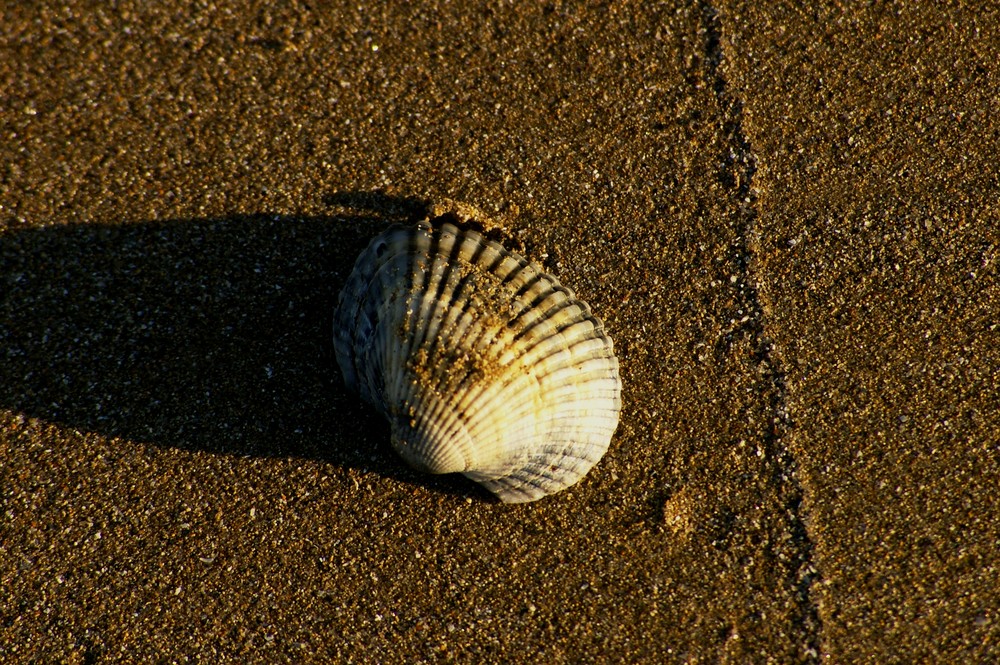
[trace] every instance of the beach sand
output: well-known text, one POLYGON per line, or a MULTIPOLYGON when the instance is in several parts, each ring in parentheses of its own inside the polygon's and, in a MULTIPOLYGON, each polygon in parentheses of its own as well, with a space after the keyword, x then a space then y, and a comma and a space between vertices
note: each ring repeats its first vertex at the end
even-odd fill
POLYGON ((0 164, 0 660, 7 662, 867 662, 987 662, 1000 654, 1000 514, 998 192, 1000 15, 974 9, 760 9, 753 3, 413 5, 289 3, 27 7, 10 2, 0 15, 0 164), (429 201, 463 201, 489 214, 505 244, 540 263, 591 305, 615 342, 624 385, 622 420, 606 457, 575 487, 532 504, 505 506, 465 478, 419 476, 390 451, 387 424, 345 390, 332 355, 331 322, 337 295, 361 248, 389 223, 416 221, 429 201))

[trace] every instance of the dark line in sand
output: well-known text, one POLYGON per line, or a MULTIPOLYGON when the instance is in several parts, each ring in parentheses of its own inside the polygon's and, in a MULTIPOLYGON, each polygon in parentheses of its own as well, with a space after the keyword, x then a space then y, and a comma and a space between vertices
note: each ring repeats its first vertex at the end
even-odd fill
POLYGON ((795 549, 787 580, 795 590, 799 625, 803 632, 803 663, 820 663, 822 624, 817 605, 812 597, 812 587, 820 576, 812 562, 814 546, 804 520, 802 505, 803 491, 797 479, 797 462, 782 440, 792 423, 787 408, 787 393, 784 370, 773 352, 773 346, 765 331, 764 312, 756 284, 751 274, 752 253, 750 242, 758 216, 752 184, 756 169, 756 159, 742 125, 743 101, 729 94, 726 80, 721 68, 724 57, 722 46, 722 27, 718 9, 705 1, 700 5, 705 36, 705 59, 707 70, 720 110, 727 151, 723 156, 723 166, 720 177, 734 195, 741 219, 737 257, 740 273, 737 285, 742 306, 749 316, 742 328, 754 340, 754 360, 761 369, 764 377, 761 394, 766 401, 771 418, 770 426, 762 437, 767 459, 771 460, 771 473, 784 507, 785 518, 795 549))

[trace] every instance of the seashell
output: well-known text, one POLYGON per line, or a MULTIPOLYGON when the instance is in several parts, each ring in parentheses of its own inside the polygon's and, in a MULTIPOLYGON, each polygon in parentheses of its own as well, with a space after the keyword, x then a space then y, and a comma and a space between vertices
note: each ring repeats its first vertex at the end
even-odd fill
POLYGON ((507 503, 532 501, 567 488, 581 479, 604 455, 619 421, 621 384, 612 342, 584 302, 535 264, 470 229, 456 227, 454 213, 406 227, 395 225, 376 237, 359 257, 340 295, 334 329, 336 357, 348 387, 384 415, 390 423, 392 447, 414 468, 436 474, 459 472, 476 481, 507 503))

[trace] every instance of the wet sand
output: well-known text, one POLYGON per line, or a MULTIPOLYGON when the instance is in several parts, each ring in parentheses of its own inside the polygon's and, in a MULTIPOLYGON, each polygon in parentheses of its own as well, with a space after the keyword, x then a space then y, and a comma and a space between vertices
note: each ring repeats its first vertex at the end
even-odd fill
POLYGON ((981 10, 762 10, 751 4, 575 7, 560 3, 502 8, 313 6, 293 2, 274 7, 212 4, 196 12, 172 7, 3 9, 0 67, 0 489, 0 660, 7 662, 151 662, 988 662, 1000 653, 1000 511, 998 202, 996 94, 1000 16, 981 10), (492 216, 507 244, 542 264, 592 305, 616 343, 624 384, 622 421, 608 454, 578 486, 535 503, 508 507, 461 478, 421 476, 407 469, 389 449, 387 425, 345 391, 333 359, 330 328, 335 298, 358 253, 387 223, 417 220, 428 200, 466 201, 492 216))

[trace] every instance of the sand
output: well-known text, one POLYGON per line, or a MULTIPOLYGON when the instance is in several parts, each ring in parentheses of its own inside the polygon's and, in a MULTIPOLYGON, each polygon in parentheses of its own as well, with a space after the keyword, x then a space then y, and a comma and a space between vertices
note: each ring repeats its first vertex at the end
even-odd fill
POLYGON ((756 3, 417 5, 266 3, 98 7, 73 2, 43 9, 9 3, 0 16, 0 358, 0 660, 7 662, 847 662, 988 662, 1000 655, 1000 515, 998 193, 1000 15, 978 8, 757 8, 756 3), (491 216, 505 244, 537 261, 588 301, 615 341, 624 383, 622 422, 607 455, 577 487, 529 505, 504 506, 468 480, 410 472, 388 447, 388 425, 345 391, 332 356, 330 328, 336 295, 361 248, 388 223, 417 220, 428 201, 465 201, 491 216))

